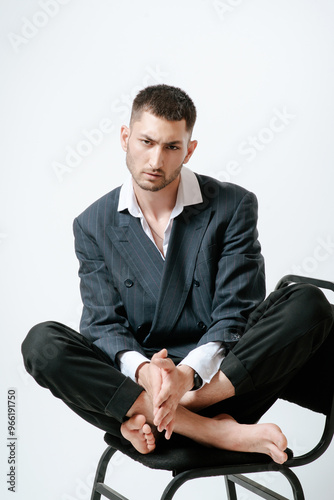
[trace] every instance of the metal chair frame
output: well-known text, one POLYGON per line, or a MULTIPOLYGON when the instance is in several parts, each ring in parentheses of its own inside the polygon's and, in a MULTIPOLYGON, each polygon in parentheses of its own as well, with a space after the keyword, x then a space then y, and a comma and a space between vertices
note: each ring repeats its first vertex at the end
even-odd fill
MULTIPOLYGON (((305 500, 303 489, 298 477, 290 468, 306 465, 318 459, 326 450, 330 444, 334 433, 334 395, 331 408, 326 417, 323 433, 317 445, 307 453, 300 456, 290 458, 282 465, 273 462, 265 463, 243 463, 239 465, 224 465, 196 468, 184 471, 173 471, 173 479, 169 482, 159 500, 171 500, 179 488, 187 481, 198 478, 224 476, 228 500, 237 500, 236 484, 254 493, 265 500, 290 500, 285 497, 243 475, 245 474, 278 471, 289 481, 292 491, 294 500, 305 500)), ((129 500, 108 486, 104 482, 108 464, 117 449, 109 445, 101 457, 98 466, 92 492, 91 500, 101 500, 101 495, 111 500, 129 500)), ((294 275, 286 275, 278 282, 276 289, 295 283, 308 283, 334 292, 334 282, 294 275)))

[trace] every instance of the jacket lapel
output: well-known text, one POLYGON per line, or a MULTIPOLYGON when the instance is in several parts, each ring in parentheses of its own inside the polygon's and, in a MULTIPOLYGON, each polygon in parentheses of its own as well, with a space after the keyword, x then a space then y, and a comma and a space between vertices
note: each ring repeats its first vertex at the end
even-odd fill
POLYGON ((135 277, 137 278, 141 285, 155 302, 158 296, 163 272, 164 262, 159 252, 151 240, 145 234, 141 226, 140 219, 121 212, 119 215, 119 226, 108 226, 106 230, 113 244, 130 267, 135 277))
POLYGON ((166 259, 163 271, 157 305, 152 326, 152 333, 153 335, 172 330, 184 306, 189 290, 192 285, 193 277, 197 254, 204 234, 208 225, 210 219, 211 211, 210 207, 202 211, 197 210, 194 213, 194 207, 186 207, 184 210, 174 221, 166 259))

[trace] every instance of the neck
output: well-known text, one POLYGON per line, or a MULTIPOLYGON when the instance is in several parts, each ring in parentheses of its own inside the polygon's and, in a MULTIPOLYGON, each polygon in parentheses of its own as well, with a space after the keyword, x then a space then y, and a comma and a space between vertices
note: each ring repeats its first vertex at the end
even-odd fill
POLYGON ((137 201, 144 215, 147 216, 153 217, 157 220, 171 213, 175 205, 180 181, 180 174, 175 180, 159 191, 148 191, 141 188, 133 181, 133 186, 137 201))

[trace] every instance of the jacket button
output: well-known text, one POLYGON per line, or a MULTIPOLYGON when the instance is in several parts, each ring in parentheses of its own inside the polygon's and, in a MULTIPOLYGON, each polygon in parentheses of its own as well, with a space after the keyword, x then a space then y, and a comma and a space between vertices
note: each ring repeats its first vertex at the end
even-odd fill
POLYGON ((199 287, 200 285, 199 281, 195 280, 194 279, 193 283, 195 287, 199 287))
POLYGON ((132 287, 134 284, 134 282, 132 280, 128 279, 127 278, 124 282, 125 286, 128 288, 132 287))
POLYGON ((206 325, 201 321, 200 320, 197 324, 198 328, 202 330, 205 330, 206 329, 206 325))

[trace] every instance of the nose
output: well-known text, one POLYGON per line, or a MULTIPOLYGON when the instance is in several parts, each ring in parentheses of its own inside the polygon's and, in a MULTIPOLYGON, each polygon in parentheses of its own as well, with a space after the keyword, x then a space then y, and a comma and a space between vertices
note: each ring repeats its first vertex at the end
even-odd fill
POLYGON ((149 164, 152 169, 156 170, 162 167, 164 162, 163 161, 163 151, 161 147, 157 145, 153 148, 152 148, 150 157, 149 162, 149 164))

